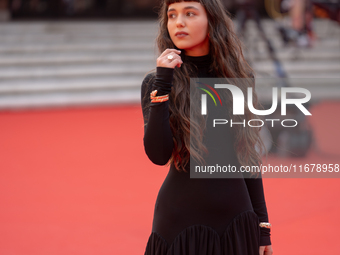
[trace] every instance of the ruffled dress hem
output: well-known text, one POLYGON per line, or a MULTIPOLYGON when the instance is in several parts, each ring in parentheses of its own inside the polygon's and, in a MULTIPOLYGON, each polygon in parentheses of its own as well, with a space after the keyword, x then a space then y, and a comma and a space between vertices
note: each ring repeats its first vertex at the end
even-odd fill
POLYGON ((184 229, 183 231, 178 234, 170 246, 163 237, 158 233, 152 232, 149 238, 144 255, 258 255, 259 253, 260 233, 259 220, 254 211, 250 210, 241 213, 235 216, 221 237, 218 234, 213 228, 205 225, 193 225, 184 229))

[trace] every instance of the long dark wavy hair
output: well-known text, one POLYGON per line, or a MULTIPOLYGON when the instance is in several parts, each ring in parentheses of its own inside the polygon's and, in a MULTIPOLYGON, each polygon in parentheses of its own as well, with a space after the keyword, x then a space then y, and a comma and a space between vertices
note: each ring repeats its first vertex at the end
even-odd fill
MULTIPOLYGON (((185 167, 189 163, 190 156, 202 162, 202 151, 206 150, 200 138, 202 134, 201 122, 190 121, 190 81, 190 74, 194 68, 185 60, 185 56, 182 50, 181 56, 183 63, 180 68, 174 68, 173 88, 169 98, 170 124, 173 135, 174 147, 169 164, 174 163, 177 170, 186 172, 185 167), (190 147, 190 128, 192 133, 197 134, 192 136, 196 141, 197 146, 190 147)), ((253 71, 244 58, 242 51, 242 46, 241 42, 236 35, 231 18, 220 0, 197 0, 206 10, 208 21, 208 26, 210 41, 210 53, 214 60, 210 68, 216 77, 225 78, 254 78, 253 71)), ((260 128, 246 126, 236 127, 235 135, 236 137, 234 146, 239 163, 244 166, 255 166, 261 163, 261 154, 264 147, 261 139, 259 133, 260 128), (261 149, 258 151, 254 148, 257 146, 261 149)), ((184 1, 176 0, 164 0, 161 5, 159 12, 159 30, 156 42, 160 53, 169 48, 174 49, 178 49, 171 40, 167 27, 168 20, 167 11, 170 4, 184 1)), ((251 119, 255 119, 258 117, 250 112, 245 99, 245 112, 243 117, 246 121, 251 119)), ((246 96, 249 83, 241 83, 237 85, 243 92, 246 96)), ((253 103, 255 107, 258 103, 256 93, 253 93, 253 103)), ((254 83, 252 81, 251 85, 254 92, 254 83)), ((234 116, 236 119, 241 117, 234 116)))

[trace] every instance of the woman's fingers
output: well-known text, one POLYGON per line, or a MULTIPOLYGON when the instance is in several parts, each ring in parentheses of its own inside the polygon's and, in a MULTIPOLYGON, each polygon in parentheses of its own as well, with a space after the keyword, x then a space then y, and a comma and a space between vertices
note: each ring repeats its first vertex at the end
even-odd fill
POLYGON ((273 254, 273 250, 271 245, 266 245, 268 246, 260 246, 259 251, 259 255, 271 255, 273 254))
POLYGON ((157 59, 157 67, 161 67, 174 68, 177 66, 180 67, 183 62, 179 54, 180 54, 181 51, 174 49, 166 49, 157 59))
POLYGON ((180 50, 174 49, 168 49, 170 48, 167 49, 164 51, 163 52, 159 57, 162 57, 172 52, 176 53, 174 54, 179 54, 182 52, 180 50))
POLYGON ((259 249, 259 255, 264 255, 265 246, 260 246, 259 249))
POLYGON ((178 55, 173 53, 171 54, 169 54, 162 57, 159 57, 157 60, 157 67, 161 67, 174 68, 175 66, 179 66, 180 67, 183 62, 181 59, 182 58, 178 55))
POLYGON ((176 67, 175 66, 181 67, 180 66, 183 62, 181 58, 178 54, 170 53, 168 53, 170 54, 165 56, 168 61, 170 62, 170 66, 176 67))

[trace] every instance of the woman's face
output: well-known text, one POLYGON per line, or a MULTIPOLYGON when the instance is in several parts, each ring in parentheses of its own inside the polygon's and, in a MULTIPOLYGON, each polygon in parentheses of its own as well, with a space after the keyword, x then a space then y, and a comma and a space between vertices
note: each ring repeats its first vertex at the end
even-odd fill
POLYGON ((196 2, 177 2, 169 5, 168 10, 168 21, 167 26, 169 34, 171 39, 178 49, 184 50, 186 55, 191 56, 200 56, 207 55, 209 51, 208 20, 206 12, 204 8, 200 3, 196 2))

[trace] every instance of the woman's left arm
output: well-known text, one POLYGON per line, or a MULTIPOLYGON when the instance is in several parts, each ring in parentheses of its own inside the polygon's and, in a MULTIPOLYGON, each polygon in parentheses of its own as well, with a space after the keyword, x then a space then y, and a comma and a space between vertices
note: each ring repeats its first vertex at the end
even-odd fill
MULTIPOLYGON (((268 216, 264 193, 262 178, 261 173, 260 173, 259 177, 255 179, 253 178, 246 178, 244 179, 248 189, 249 196, 250 196, 253 208, 258 217, 260 222, 268 222, 268 216)), ((260 229, 261 233, 260 238, 260 246, 271 246, 270 231, 270 229, 268 228, 261 227, 260 229)), ((263 253, 266 254, 272 254, 270 253, 263 253)))

